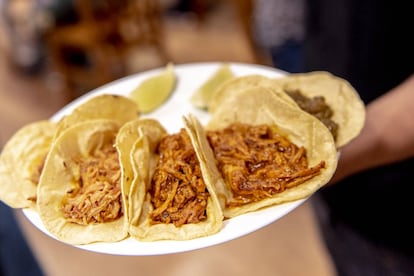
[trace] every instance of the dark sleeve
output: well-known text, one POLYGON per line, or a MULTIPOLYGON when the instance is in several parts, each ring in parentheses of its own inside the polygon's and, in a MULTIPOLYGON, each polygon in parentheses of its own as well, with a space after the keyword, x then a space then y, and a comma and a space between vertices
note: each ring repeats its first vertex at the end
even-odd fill
POLYGON ((369 102, 398 84, 414 72, 414 42, 410 40, 410 35, 413 31, 412 14, 414 3, 410 1, 364 0, 308 0, 307 35, 305 43, 305 67, 307 71, 316 70, 326 70, 349 80, 357 89, 365 102, 369 102))

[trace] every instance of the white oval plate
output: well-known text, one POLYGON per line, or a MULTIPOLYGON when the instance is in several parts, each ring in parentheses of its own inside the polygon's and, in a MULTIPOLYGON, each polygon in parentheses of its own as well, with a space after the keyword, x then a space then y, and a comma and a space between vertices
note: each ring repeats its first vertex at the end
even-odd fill
MULTIPOLYGON (((235 239, 253 232, 281 218, 304 202, 305 199, 270 207, 257 211, 238 216, 224 221, 223 229, 215 234, 205 237, 184 241, 174 241, 170 240, 149 242, 140 242, 130 237, 122 241, 113 243, 98 243, 76 246, 81 249, 107 254, 137 256, 168 254, 189 251, 219 244, 235 239)), ((177 75, 177 84, 171 98, 155 111, 149 114, 144 115, 140 117, 149 117, 158 119, 165 128, 171 133, 177 132, 183 127, 182 116, 191 113, 197 116, 202 124, 206 123, 209 117, 208 113, 191 106, 190 98, 197 88, 209 78, 223 64, 219 62, 210 62, 208 63, 195 63, 179 65, 175 65, 175 71, 177 75)), ((160 72, 163 68, 159 68, 126 77, 103 86, 84 95, 75 100, 56 113, 51 119, 58 120, 64 115, 72 111, 75 107, 89 98, 98 94, 115 94, 126 95, 131 91, 143 80, 160 72)), ((237 63, 229 63, 232 71, 237 76, 256 74, 272 77, 280 77, 286 73, 273 68, 257 65, 237 63)), ((24 208, 23 213, 36 227, 51 237, 56 239, 45 228, 37 212, 24 208)))

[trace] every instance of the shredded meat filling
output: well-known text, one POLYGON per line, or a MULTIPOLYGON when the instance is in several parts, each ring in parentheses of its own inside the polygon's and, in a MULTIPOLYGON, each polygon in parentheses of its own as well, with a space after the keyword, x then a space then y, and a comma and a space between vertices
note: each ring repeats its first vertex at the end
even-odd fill
POLYGON ((267 125, 251 126, 245 124, 235 123, 222 130, 216 131, 208 131, 207 136, 218 163, 218 167, 233 193, 234 198, 227 203, 228 206, 238 206, 270 197, 285 190, 298 185, 319 174, 321 169, 325 167, 325 162, 323 161, 313 167, 308 167, 306 151, 303 147, 299 147, 292 143, 286 138, 280 135, 267 125))
POLYGON ((330 131, 336 141, 338 133, 339 126, 336 122, 332 120, 333 113, 334 113, 330 106, 326 102, 324 96, 307 97, 300 92, 300 90, 287 90, 286 92, 299 106, 303 110, 319 119, 330 131))
POLYGON ((202 177, 200 166, 195 152, 188 135, 183 128, 179 133, 166 136, 159 144, 157 150, 159 158, 152 180, 151 191, 150 189, 151 199, 154 209, 150 216, 151 220, 153 224, 162 223, 172 223, 178 227, 190 223, 197 223, 206 219, 206 210, 209 194, 202 177))
POLYGON ((63 201, 62 211, 66 219, 71 222, 83 225, 113 221, 123 216, 121 190, 121 173, 120 166, 116 149, 112 143, 108 143, 101 149, 94 152, 91 156, 79 158, 76 162, 78 167, 73 170, 80 174, 76 176, 79 186, 69 192, 63 201))

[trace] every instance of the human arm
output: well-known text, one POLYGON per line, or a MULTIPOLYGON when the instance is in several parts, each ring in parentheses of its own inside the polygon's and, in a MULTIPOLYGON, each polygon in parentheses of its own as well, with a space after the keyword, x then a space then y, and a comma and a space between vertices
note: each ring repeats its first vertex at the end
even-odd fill
POLYGON ((337 170, 331 182, 334 183, 344 178, 360 171, 403 160, 414 156, 414 73, 404 82, 379 98, 367 105, 366 122, 364 127, 360 135, 347 145, 342 148, 337 170))

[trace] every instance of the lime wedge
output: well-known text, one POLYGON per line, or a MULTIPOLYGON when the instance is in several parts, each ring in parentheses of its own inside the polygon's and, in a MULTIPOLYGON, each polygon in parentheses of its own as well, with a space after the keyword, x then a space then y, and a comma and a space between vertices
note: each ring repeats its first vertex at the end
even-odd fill
POLYGON ((228 80, 234 77, 234 73, 232 72, 230 67, 228 63, 223 63, 207 81, 202 84, 194 93, 190 99, 190 101, 195 107, 203 109, 207 109, 212 96, 215 89, 223 83, 228 80))
POLYGON ((164 70, 157 75, 151 77, 141 82, 135 89, 131 91, 129 96, 138 104, 139 111, 142 113, 148 113, 153 111, 164 103, 169 97, 174 89, 176 82, 176 75, 174 69, 173 63, 168 63, 164 70))

